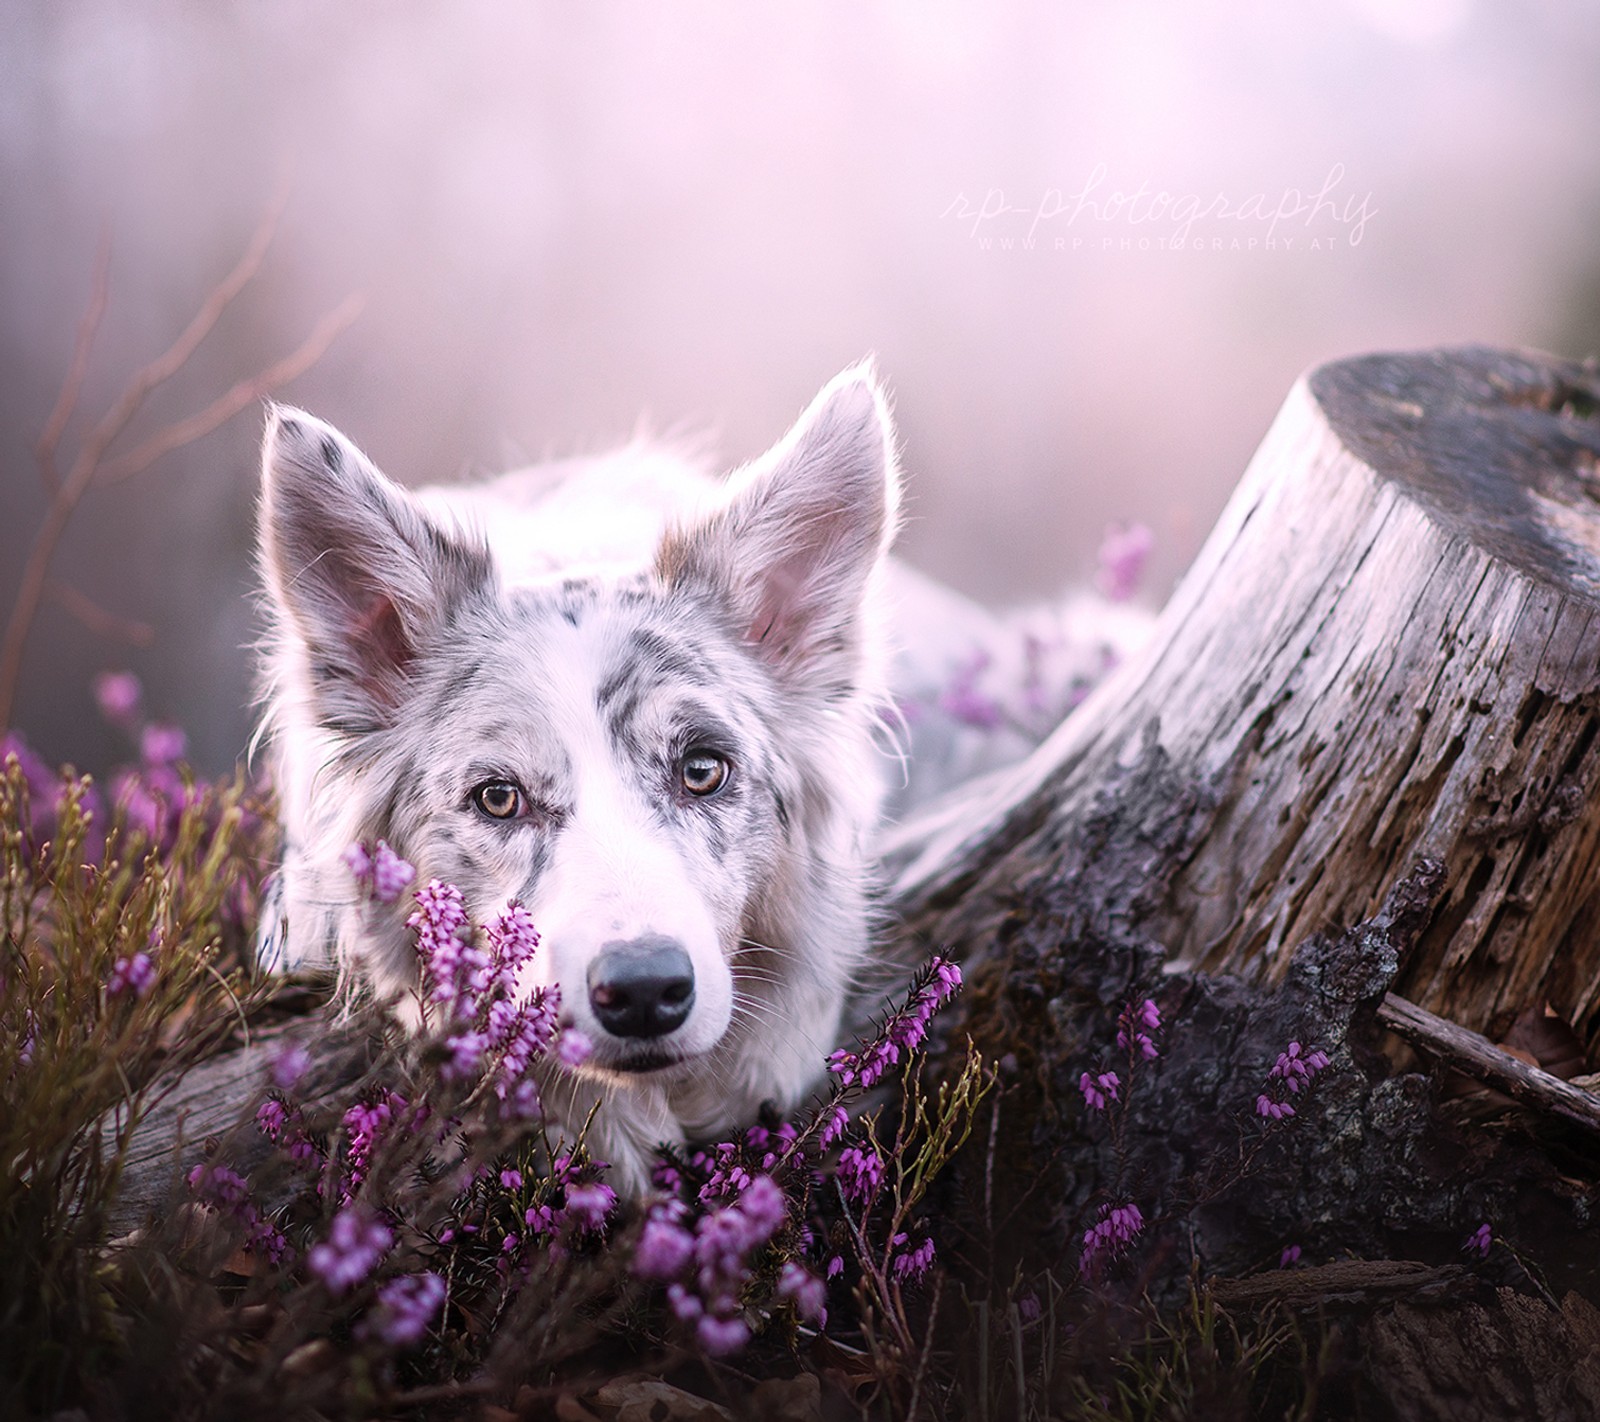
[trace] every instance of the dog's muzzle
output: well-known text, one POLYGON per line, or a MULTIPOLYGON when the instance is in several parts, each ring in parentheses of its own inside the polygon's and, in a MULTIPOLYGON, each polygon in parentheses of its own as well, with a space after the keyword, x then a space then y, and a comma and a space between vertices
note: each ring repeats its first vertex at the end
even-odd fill
POLYGON ((673 939, 656 935, 605 944, 588 969, 587 982, 590 1006, 601 1027, 616 1038, 654 1039, 672 1032, 686 1021, 694 1003, 695 986, 692 962, 682 945, 673 939))

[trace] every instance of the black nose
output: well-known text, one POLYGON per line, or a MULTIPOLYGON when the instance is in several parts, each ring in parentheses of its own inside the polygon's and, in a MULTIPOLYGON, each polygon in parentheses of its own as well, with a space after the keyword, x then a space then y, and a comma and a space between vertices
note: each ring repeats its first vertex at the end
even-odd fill
POLYGON ((663 936, 648 936, 640 939, 606 944, 589 967, 588 978, 589 1002, 601 1026, 612 1035, 625 1038, 650 1038, 666 1035, 687 1019, 694 999, 694 977, 690 957, 679 943, 663 936))

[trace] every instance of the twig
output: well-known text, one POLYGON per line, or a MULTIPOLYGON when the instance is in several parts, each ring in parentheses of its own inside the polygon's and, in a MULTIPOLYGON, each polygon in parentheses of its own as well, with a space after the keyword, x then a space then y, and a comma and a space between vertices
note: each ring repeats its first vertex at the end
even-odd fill
POLYGON ((35 452, 46 494, 54 496, 60 483, 55 464, 55 453, 64 430, 76 406, 98 328, 106 306, 109 286, 110 236, 108 231, 103 233, 97 250, 89 303, 80 322, 70 364, 56 403, 35 446, 35 452))
POLYGON ((101 484, 115 484, 143 471, 163 455, 205 436, 245 409, 315 365, 336 338, 354 322, 364 305, 362 297, 352 295, 324 317, 296 350, 257 375, 241 381, 196 414, 167 426, 127 453, 104 464, 96 477, 101 484))
POLYGON ((1461 1072, 1510 1095, 1525 1106, 1557 1116, 1595 1134, 1600 1134, 1600 1097, 1522 1061, 1490 1042, 1487 1038, 1433 1014, 1393 994, 1386 994, 1377 1010, 1378 1019, 1408 1041, 1427 1050, 1461 1072))
POLYGON ((122 479, 147 467, 156 458, 211 431, 231 415, 306 370, 354 318, 360 306, 352 297, 325 318, 295 351, 255 377, 242 381, 199 413, 163 429, 118 461, 106 465, 105 453, 143 405, 148 396, 182 368, 241 291, 260 270, 286 200, 286 194, 276 200, 232 271, 207 295, 193 319, 166 351, 138 371, 115 403, 86 436, 65 480, 54 481, 54 449, 76 402, 81 373, 76 368, 86 357, 104 304, 103 279, 97 274, 95 294, 82 324, 73 366, 38 446, 43 471, 55 490, 23 569, 0 647, 0 728, 9 725, 20 680, 24 647, 48 580, 49 565, 72 514, 97 478, 122 479))
POLYGON ((45 591, 88 629, 97 635, 118 639, 139 647, 149 647, 155 639, 155 629, 148 623, 120 617, 101 607, 78 589, 62 581, 52 579, 47 582, 45 591))

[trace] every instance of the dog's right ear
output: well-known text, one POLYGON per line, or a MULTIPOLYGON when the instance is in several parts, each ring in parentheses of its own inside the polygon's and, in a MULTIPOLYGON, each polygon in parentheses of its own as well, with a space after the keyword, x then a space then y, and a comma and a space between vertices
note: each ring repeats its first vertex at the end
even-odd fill
POLYGON ((495 570, 485 543, 433 523, 405 491, 390 481, 336 429, 296 409, 271 407, 264 441, 260 530, 261 566, 283 639, 303 650, 316 716, 331 729, 366 728, 383 722, 400 698, 408 675, 428 642, 463 603, 493 591, 495 570))

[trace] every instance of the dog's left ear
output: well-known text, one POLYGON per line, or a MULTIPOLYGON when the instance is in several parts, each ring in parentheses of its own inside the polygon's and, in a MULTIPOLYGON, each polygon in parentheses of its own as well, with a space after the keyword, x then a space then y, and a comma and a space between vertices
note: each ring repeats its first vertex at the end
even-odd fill
POLYGON ((748 643, 779 673, 822 686, 851 686, 857 681, 867 620, 868 587, 896 532, 899 484, 891 418, 870 364, 862 363, 841 373, 820 392, 789 433, 769 452, 731 478, 726 504, 698 525, 669 531, 657 552, 657 572, 669 586, 707 586, 730 604, 748 643))

